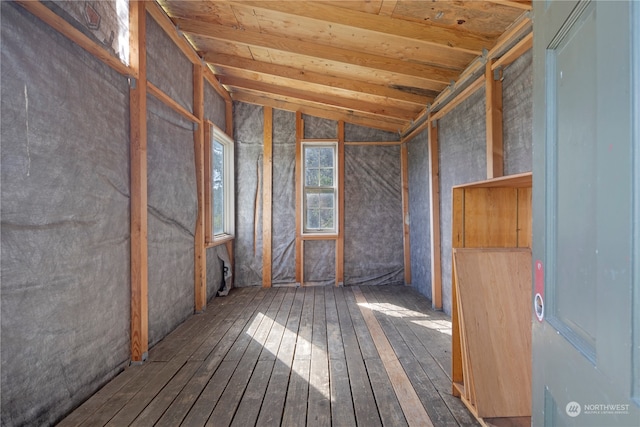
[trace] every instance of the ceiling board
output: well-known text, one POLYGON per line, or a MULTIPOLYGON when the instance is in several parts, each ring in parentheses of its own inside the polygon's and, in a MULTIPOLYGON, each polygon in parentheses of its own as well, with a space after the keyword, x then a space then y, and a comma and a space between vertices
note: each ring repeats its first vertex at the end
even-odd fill
POLYGON ((525 0, 458 1, 442 0, 423 1, 385 0, 313 1, 211 0, 193 1, 157 0, 169 17, 231 93, 233 99, 297 111, 392 131, 406 128, 426 111, 428 104, 469 73, 483 51, 491 56, 496 44, 503 43, 506 34, 513 34, 513 24, 527 18, 532 2, 525 0))

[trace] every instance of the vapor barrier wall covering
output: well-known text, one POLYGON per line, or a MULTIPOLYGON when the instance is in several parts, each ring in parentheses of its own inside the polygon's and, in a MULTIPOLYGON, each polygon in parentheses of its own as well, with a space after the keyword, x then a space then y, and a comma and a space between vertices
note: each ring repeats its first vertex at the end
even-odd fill
POLYGON ((147 79, 188 111, 193 112, 193 68, 191 63, 166 33, 162 29, 148 13, 146 17, 147 34, 146 38, 147 56, 147 79))
POLYGON ((272 199, 273 203, 272 214, 272 284, 288 284, 295 283, 295 237, 296 231, 295 222, 295 161, 296 143, 295 113, 279 110, 273 110, 273 192, 272 199))
POLYGON ((306 285, 334 285, 336 269, 335 262, 335 240, 308 240, 304 242, 304 281, 306 285))
POLYGON ((205 119, 209 120, 223 131, 226 131, 226 102, 205 79, 204 88, 204 104, 205 102, 204 115, 205 119))
POLYGON ((452 243, 451 239, 452 221, 452 186, 486 179, 486 138, 485 89, 480 89, 438 121, 439 142, 440 198, 441 244, 441 263, 443 309, 447 314, 451 314, 451 305, 452 243))
POLYGON ((430 190, 428 130, 424 130, 408 143, 409 205, 409 212, 412 286, 423 295, 430 299, 432 298, 431 285, 431 231, 430 227, 431 215, 430 190))
POLYGON ((129 269, 129 116, 127 79, 119 75, 15 4, 1 2, 1 181, 1 252, 1 425, 52 425, 121 370, 129 357, 130 274, 129 269))
POLYGON ((404 282, 403 231, 400 155, 400 146, 345 146, 345 198, 344 263, 345 285, 363 285, 400 284, 404 282))
POLYGON ((389 132, 357 125, 349 123, 345 123, 345 141, 350 142, 376 142, 399 141, 401 136, 397 133, 389 132))
POLYGON ((532 96, 533 84, 532 62, 533 55, 531 49, 503 71, 503 126, 504 148, 504 171, 506 175, 532 171, 532 144, 533 100, 532 96))
POLYGON ((302 116, 304 123, 304 134, 303 138, 308 139, 328 139, 337 140, 337 122, 333 120, 316 117, 302 114, 302 116))
POLYGON ((125 62, 129 61, 129 11, 128 2, 113 0, 102 0, 93 2, 81 1, 57 0, 53 1, 42 1, 45 5, 67 22, 125 62))
POLYGON ((235 275, 234 286, 257 286, 262 284, 262 190, 263 134, 264 120, 262 107, 244 103, 234 102, 234 125, 236 186, 236 238, 234 243, 235 261, 235 275))
POLYGON ((197 214, 197 201, 192 123, 149 95, 148 100, 148 139, 147 148, 148 174, 148 275, 149 339, 150 347, 161 339, 193 312, 194 290, 194 233, 197 214))

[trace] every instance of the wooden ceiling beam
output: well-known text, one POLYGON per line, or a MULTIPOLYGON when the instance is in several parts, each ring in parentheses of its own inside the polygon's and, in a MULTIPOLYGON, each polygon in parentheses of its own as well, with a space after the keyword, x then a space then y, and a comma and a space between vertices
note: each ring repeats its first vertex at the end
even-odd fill
POLYGON ((490 48, 493 44, 491 39, 482 35, 458 31, 442 27, 403 20, 394 19, 388 16, 372 14, 333 6, 316 2, 295 2, 281 1, 277 2, 261 1, 243 1, 241 2, 232 2, 234 7, 248 7, 264 9, 281 12, 291 15, 328 22, 337 25, 342 25, 363 30, 380 33, 390 36, 420 41, 432 46, 446 47, 451 50, 460 51, 468 53, 479 54, 486 48, 490 48))
POLYGON ((330 61, 389 72, 397 74, 410 76, 441 84, 447 84, 459 74, 454 70, 395 59, 342 48, 332 47, 304 41, 250 31, 245 31, 229 27, 193 20, 174 17, 174 21, 180 30, 186 33, 201 37, 210 38, 250 46, 254 46, 282 51, 330 61))
POLYGON ((325 118, 338 121, 343 120, 346 122, 362 126, 393 132, 397 132, 408 123, 402 120, 378 117, 372 117, 369 115, 337 109, 319 104, 315 105, 305 102, 297 102, 296 100, 284 98, 278 98, 269 94, 256 93, 249 91, 232 92, 232 98, 236 101, 265 106, 269 106, 274 108, 288 111, 299 112, 317 117, 325 118))
POLYGON ((258 61, 220 53, 210 52, 204 55, 204 60, 213 66, 245 71, 249 71, 260 74, 301 81, 301 82, 326 86, 343 90, 394 99, 423 106, 432 101, 434 97, 391 88, 387 86, 379 85, 346 78, 333 76, 316 72, 275 64, 258 61))
POLYGON ((248 79, 244 79, 230 76, 219 76, 220 82, 224 85, 242 90, 247 89, 275 95, 299 99, 332 107, 337 108, 362 112, 380 116, 397 118, 406 120, 410 120, 418 113, 414 110, 410 110, 395 108, 387 106, 382 103, 377 104, 355 100, 345 99, 329 94, 293 89, 283 86, 279 86, 248 79))
POLYGON ((532 10, 532 4, 531 0, 485 0, 492 3, 499 4, 504 6, 516 8, 524 10, 532 10))
POLYGON ((349 100, 365 102, 377 106, 383 105, 389 108, 393 108, 406 111, 419 112, 424 104, 412 103, 382 96, 361 92, 356 92, 333 87, 265 74, 257 73, 250 70, 235 69, 216 66, 214 71, 220 78, 227 77, 238 78, 254 82, 283 87, 294 90, 336 97, 346 102, 349 100))

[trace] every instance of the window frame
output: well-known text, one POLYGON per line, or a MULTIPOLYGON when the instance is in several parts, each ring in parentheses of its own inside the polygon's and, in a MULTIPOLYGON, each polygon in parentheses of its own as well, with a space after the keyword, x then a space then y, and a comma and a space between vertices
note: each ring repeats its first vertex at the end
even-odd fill
POLYGON ((302 235, 307 236, 325 236, 331 237, 339 235, 339 185, 338 181, 339 177, 338 164, 338 140, 301 140, 301 184, 302 189, 301 196, 302 235), (333 151, 333 186, 307 186, 306 179, 306 147, 330 147, 333 151), (307 228, 307 197, 308 190, 331 190, 333 193, 333 219, 334 227, 331 229, 313 229, 307 228))
POLYGON ((204 152, 205 192, 205 242, 206 246, 214 246, 228 241, 234 239, 235 233, 235 175, 234 171, 235 155, 235 143, 233 139, 218 127, 210 121, 206 121, 204 130, 205 136, 204 152), (223 216, 223 232, 214 234, 214 228, 213 223, 214 219, 213 174, 213 158, 214 152, 213 147, 214 141, 222 144, 224 148, 223 170, 223 195, 224 201, 223 216))

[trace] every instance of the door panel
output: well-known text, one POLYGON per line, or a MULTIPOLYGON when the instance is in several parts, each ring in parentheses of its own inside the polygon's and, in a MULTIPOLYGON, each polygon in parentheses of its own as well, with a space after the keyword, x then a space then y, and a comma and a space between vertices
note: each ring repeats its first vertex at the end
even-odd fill
POLYGON ((633 131, 632 86, 632 46, 632 31, 640 22, 634 18, 635 6, 628 2, 534 2, 534 74, 533 257, 544 264, 546 318, 540 322, 534 317, 532 330, 533 372, 533 425, 618 426, 640 426, 640 409, 637 402, 638 364, 638 314, 634 315, 634 296, 638 299, 637 260, 638 234, 638 207, 634 212, 634 179, 638 182, 638 162, 632 162, 638 143, 633 131))

